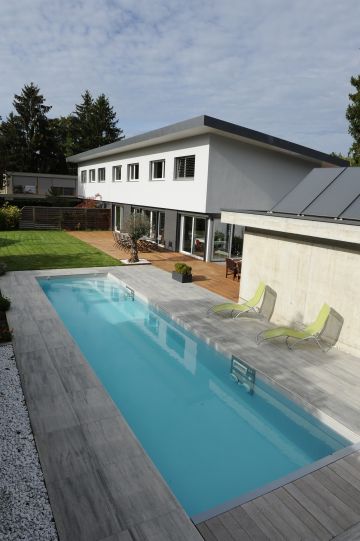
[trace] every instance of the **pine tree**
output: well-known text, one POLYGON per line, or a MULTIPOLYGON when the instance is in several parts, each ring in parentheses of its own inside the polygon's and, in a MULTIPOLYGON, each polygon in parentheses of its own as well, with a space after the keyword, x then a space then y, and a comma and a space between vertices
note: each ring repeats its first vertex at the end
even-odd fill
MULTIPOLYGON (((6 121, 1 124, 0 131, 3 141, 6 169, 29 172, 57 172, 53 162, 58 162, 59 149, 57 145, 57 135, 47 116, 52 107, 45 104, 45 99, 40 90, 33 82, 24 86, 20 94, 14 96, 13 105, 16 113, 10 113, 6 121)), ((60 170, 64 169, 64 159, 60 170)))
POLYGON ((350 103, 347 108, 346 117, 349 122, 349 127, 348 131, 353 138, 353 143, 349 151, 349 156, 351 160, 352 165, 360 165, 360 74, 356 77, 351 77, 351 84, 354 88, 355 92, 349 94, 350 103))
POLYGON ((75 106, 75 111, 73 115, 73 130, 74 152, 79 153, 123 138, 123 130, 117 127, 118 120, 112 106, 111 106, 107 97, 103 94, 99 95, 95 101, 90 93, 87 89, 82 96, 82 103, 75 106))

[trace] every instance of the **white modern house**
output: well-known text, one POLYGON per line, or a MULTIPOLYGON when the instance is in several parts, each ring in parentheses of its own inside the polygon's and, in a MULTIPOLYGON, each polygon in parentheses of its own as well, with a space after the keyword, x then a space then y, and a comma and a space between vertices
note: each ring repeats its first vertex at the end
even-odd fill
POLYGON ((153 241, 171 250, 177 250, 205 260, 222 260, 228 256, 242 254, 243 225, 221 223, 220 212, 222 208, 247 208, 268 209, 297 184, 314 167, 329 167, 348 164, 344 160, 262 133, 207 116, 200 116, 78 154, 68 158, 69 162, 78 164, 78 196, 85 198, 98 198, 113 209, 113 228, 121 231, 125 219, 132 212, 142 212, 148 215, 151 224, 149 234, 153 241))
POLYGON ((360 260, 360 167, 314 169, 290 192, 267 210, 227 210, 222 212, 222 220, 235 226, 239 224, 245 226, 243 258, 241 280, 241 298, 251 297, 261 279, 277 291, 277 299, 272 321, 277 324, 287 324, 294 325, 298 322, 309 323, 315 319, 323 303, 329 304, 344 317, 344 325, 337 345, 343 350, 360 355, 360 290, 359 286, 360 260))

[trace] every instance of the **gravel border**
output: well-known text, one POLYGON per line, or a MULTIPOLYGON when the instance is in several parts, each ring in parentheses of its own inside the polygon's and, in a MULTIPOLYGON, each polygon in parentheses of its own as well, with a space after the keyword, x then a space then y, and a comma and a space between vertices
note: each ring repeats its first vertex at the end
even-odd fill
POLYGON ((27 409, 23 394, 12 345, 7 344, 0 346, 0 540, 5 541, 58 541, 56 529, 31 428, 27 409))

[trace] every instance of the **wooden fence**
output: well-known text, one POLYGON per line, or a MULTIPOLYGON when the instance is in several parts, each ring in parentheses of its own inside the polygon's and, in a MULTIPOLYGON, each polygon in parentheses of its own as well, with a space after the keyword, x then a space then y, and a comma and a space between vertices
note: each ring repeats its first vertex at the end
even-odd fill
POLYGON ((109 230, 111 227, 111 209, 93 209, 65 207, 56 207, 24 206, 21 211, 20 229, 57 229, 80 230, 92 229, 97 230, 109 230))

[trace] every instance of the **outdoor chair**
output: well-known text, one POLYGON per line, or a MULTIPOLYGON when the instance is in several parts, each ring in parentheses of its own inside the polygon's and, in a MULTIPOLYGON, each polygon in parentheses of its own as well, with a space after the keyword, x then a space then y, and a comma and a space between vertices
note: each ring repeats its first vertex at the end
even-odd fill
POLYGON ((128 234, 119 232, 117 231, 113 231, 114 245, 115 246, 122 250, 124 250, 128 251, 131 247, 130 239, 128 234))
POLYGON ((226 258, 226 277, 227 279, 228 275, 232 275, 234 280, 237 276, 238 280, 240 278, 241 264, 241 260, 237 260, 230 258, 226 258))
POLYGON ((263 331, 257 335, 257 342, 259 345, 262 341, 283 337, 289 349, 293 349, 299 343, 310 340, 314 340, 321 350, 325 352, 329 351, 337 342, 343 325, 344 320, 342 316, 327 304, 324 304, 319 313, 315 321, 302 329, 298 329, 290 327, 277 327, 263 331), (295 340, 291 345, 290 340, 295 340))
POLYGON ((261 281, 253 297, 243 303, 224 303, 213 306, 208 311, 208 313, 212 313, 220 315, 230 315, 230 317, 236 318, 250 312, 259 314, 261 317, 261 311, 263 306, 263 313, 272 315, 274 305, 271 310, 271 301, 275 304, 276 294, 274 290, 267 286, 261 281), (260 302, 263 296, 265 297, 265 290, 267 290, 266 302, 264 299, 260 309, 256 307, 260 302))

